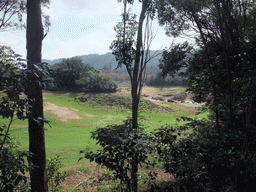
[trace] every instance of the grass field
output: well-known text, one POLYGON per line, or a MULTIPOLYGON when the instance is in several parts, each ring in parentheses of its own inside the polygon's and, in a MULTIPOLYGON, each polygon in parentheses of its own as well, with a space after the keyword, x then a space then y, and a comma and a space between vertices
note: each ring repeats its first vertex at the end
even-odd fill
MULTIPOLYGON (((96 141, 90 138, 91 132, 97 127, 103 127, 110 124, 119 124, 128 117, 131 113, 127 106, 123 106, 124 103, 130 102, 130 97, 129 92, 121 92, 105 94, 103 93, 80 93, 58 92, 44 92, 45 118, 49 118, 51 127, 45 123, 45 139, 47 155, 47 158, 51 158, 58 154, 63 165, 63 170, 73 170, 85 166, 90 166, 88 161, 84 159, 78 162, 80 156, 79 151, 85 148, 89 148, 93 150, 97 148, 96 141), (78 97, 84 97, 88 99, 86 102, 78 102, 78 97)), ((150 107, 146 100, 142 98, 141 107, 143 110, 140 114, 144 119, 140 121, 149 132, 166 124, 175 125, 176 123, 175 118, 182 116, 189 116, 193 117, 197 111, 194 106, 190 106, 179 103, 170 103, 162 101, 153 102, 157 104, 157 105, 172 109, 176 112, 170 112, 158 109, 159 108, 150 107)), ((27 121, 23 121, 15 120, 11 129, 11 135, 20 142, 20 148, 28 150, 28 128, 27 121)), ((184 88, 179 88, 171 90, 163 88, 152 88, 152 93, 157 94, 176 93, 184 90, 184 88)), ((207 117, 207 113, 197 115, 197 118, 207 117)), ((8 119, 1 119, 2 122, 7 123, 8 119)))

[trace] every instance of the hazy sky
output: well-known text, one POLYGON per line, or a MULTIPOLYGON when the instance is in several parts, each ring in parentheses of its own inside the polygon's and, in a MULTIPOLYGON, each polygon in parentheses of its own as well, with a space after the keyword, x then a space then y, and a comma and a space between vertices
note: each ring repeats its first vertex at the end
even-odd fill
MULTIPOLYGON (((121 14, 123 10, 123 3, 117 3, 117 0, 51 0, 50 9, 44 9, 44 12, 50 15, 51 25, 49 32, 43 41, 43 48, 42 55, 43 59, 50 59, 65 58, 80 55, 84 55, 96 53, 99 54, 103 54, 110 52, 109 47, 111 43, 115 38, 116 33, 113 28, 121 19, 121 14)), ((0 39, 0 44, 8 45, 12 47, 16 53, 18 53, 26 57, 26 35, 25 30, 13 30, 11 31, 1 32, 0 39)), ((165 36, 163 27, 158 26, 157 19, 154 23, 154 31, 158 31, 155 39, 152 44, 151 49, 157 50, 161 48, 168 47, 172 42, 171 38, 165 36)), ((141 6, 141 3, 136 3, 131 7, 133 13, 139 14, 141 6)))

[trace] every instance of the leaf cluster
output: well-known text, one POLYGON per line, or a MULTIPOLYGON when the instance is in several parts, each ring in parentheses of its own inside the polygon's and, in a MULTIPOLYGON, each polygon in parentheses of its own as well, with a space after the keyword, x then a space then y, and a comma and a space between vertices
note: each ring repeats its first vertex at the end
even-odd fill
POLYGON ((9 135, 7 131, 7 127, 5 125, 1 125, 0 128, 0 141, 1 145, 4 142, 3 148, 1 149, 0 154, 1 163, 0 164, 0 191, 13 191, 14 188, 21 182, 27 182, 27 178, 25 174, 33 167, 30 163, 29 166, 25 161, 26 158, 30 158, 31 156, 30 152, 18 150, 18 145, 9 135), (6 140, 4 141, 5 136, 6 140))
POLYGON ((0 115, 4 118, 12 118, 16 112, 17 119, 22 119, 24 120, 27 116, 26 112, 27 108, 27 104, 28 100, 26 98, 22 97, 22 93, 26 90, 25 89, 23 85, 23 82, 25 79, 22 66, 24 66, 24 65, 21 61, 20 55, 15 54, 9 47, 1 46, 0 53, 0 91, 2 92, 0 102, 0 115))
POLYGON ((4 30, 7 28, 13 28, 11 27, 20 28, 18 27, 24 28, 25 26, 25 24, 21 22, 23 21, 22 14, 26 12, 26 1, 22 0, 3 0, 5 1, 0 1, 0 11, 1 15, 0 20, 0 30, 4 30), (17 17, 16 19, 14 18, 17 17))
POLYGON ((0 101, 0 118, 9 118, 10 120, 8 125, 0 124, 0 157, 1 161, 0 166, 0 190, 8 191, 12 191, 20 182, 26 182, 27 180, 25 174, 29 170, 34 167, 33 166, 28 159, 28 166, 25 162, 25 158, 30 158, 31 154, 26 151, 21 151, 17 150, 18 145, 14 142, 13 138, 10 137, 9 133, 12 123, 15 119, 16 116, 19 120, 23 120, 30 117, 29 109, 28 100, 23 93, 27 89, 24 87, 24 83, 26 80, 27 74, 25 69, 25 65, 19 55, 14 53, 10 47, 0 46, 0 92, 1 96, 0 101))
POLYGON ((81 151, 81 153, 84 153, 86 159, 90 159, 90 161, 94 161, 100 165, 106 166, 106 167, 114 172, 116 178, 121 180, 121 183, 125 183, 127 185, 127 189, 130 189, 131 179, 129 175, 131 170, 132 164, 136 163, 140 164, 145 163, 149 155, 153 152, 154 148, 154 143, 149 135, 140 127, 136 130, 132 128, 132 120, 128 119, 121 125, 109 125, 103 128, 97 128, 97 130, 92 133, 92 138, 97 140, 97 144, 101 146, 101 149, 94 152, 89 150, 81 151), (132 162, 136 158, 137 162, 132 162))
POLYGON ((255 151, 242 151, 245 133, 232 131, 218 133, 214 127, 214 122, 208 119, 193 119, 184 117, 179 120, 188 122, 181 126, 178 127, 164 126, 154 132, 157 149, 159 155, 159 159, 164 165, 165 171, 171 174, 175 177, 177 182, 169 186, 169 189, 175 190, 179 189, 183 191, 228 191, 251 191, 255 186, 254 180, 256 172, 255 165, 256 162, 254 158, 255 151))
POLYGON ((47 181, 48 185, 51 189, 52 192, 57 191, 59 191, 61 188, 61 184, 65 179, 68 175, 68 174, 66 171, 65 173, 61 173, 59 170, 62 166, 59 155, 57 155, 53 158, 49 159, 47 159, 46 165, 47 177, 47 181))
POLYGON ((117 34, 116 36, 116 40, 115 40, 111 43, 110 48, 112 50, 112 54, 115 55, 116 60, 118 64, 117 68, 119 68, 124 64, 129 71, 131 71, 133 66, 132 66, 135 59, 136 53, 136 41, 134 37, 137 32, 138 28, 138 23, 136 20, 136 14, 126 13, 122 21, 117 24, 114 28, 117 34))

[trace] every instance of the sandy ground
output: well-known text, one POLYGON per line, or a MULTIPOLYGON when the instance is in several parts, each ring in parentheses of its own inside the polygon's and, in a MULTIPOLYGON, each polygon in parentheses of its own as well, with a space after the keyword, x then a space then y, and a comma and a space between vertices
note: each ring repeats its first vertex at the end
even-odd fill
POLYGON ((44 109, 45 111, 49 111, 54 114, 58 116, 60 120, 60 121, 65 122, 67 122, 69 120, 76 119, 80 119, 81 117, 76 113, 76 109, 69 108, 65 107, 61 107, 56 105, 49 102, 45 102, 47 103, 44 103, 44 109))

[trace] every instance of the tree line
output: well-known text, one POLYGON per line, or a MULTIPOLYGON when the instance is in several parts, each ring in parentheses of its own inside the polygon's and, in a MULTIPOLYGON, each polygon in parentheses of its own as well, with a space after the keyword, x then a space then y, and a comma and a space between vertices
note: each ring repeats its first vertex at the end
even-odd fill
POLYGON ((46 81, 49 85, 49 89, 59 89, 80 90, 86 90, 100 92, 115 92, 117 88, 117 83, 109 78, 98 70, 88 64, 84 64, 81 59, 77 58, 68 58, 63 60, 59 63, 57 63, 51 66, 50 67, 50 74, 46 81))

